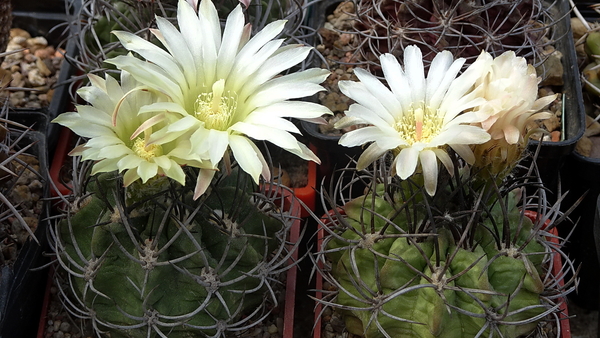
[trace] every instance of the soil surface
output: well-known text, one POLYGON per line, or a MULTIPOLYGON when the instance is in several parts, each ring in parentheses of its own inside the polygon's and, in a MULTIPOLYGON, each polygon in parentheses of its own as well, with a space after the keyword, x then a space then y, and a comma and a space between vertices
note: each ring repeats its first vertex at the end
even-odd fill
POLYGON ((56 83, 64 55, 64 50, 56 50, 53 46, 49 46, 47 40, 43 37, 33 37, 25 30, 15 28, 11 30, 11 37, 6 50, 13 53, 6 56, 0 67, 1 71, 0 78, 8 80, 5 75, 10 75, 10 81, 2 82, 0 86, 9 85, 6 90, 0 92, 0 97, 8 97, 10 107, 17 108, 27 108, 38 109, 49 105, 54 92, 53 87, 56 83))

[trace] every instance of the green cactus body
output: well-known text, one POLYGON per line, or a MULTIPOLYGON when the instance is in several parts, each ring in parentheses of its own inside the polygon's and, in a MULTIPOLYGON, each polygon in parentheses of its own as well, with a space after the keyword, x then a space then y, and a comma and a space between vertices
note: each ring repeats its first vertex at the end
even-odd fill
POLYGON ((160 333, 173 337, 194 337, 217 334, 265 301, 268 281, 277 277, 273 271, 280 260, 270 257, 275 252, 286 253, 278 249, 284 245, 286 222, 261 211, 253 203, 253 197, 242 189, 228 186, 229 182, 214 186, 204 201, 197 204, 185 204, 191 191, 184 189, 178 201, 165 192, 150 191, 154 200, 140 193, 120 206, 116 189, 121 189, 114 173, 97 175, 87 187, 90 194, 84 201, 83 206, 58 224, 58 240, 63 250, 60 254, 61 261, 71 274, 75 292, 73 296, 90 315, 100 331, 109 331, 111 337, 153 337, 160 333), (229 216, 222 206, 230 206, 235 203, 235 215, 229 216))
POLYGON ((473 245, 458 247, 452 232, 444 227, 437 228, 430 236, 407 235, 407 220, 385 199, 369 194, 345 204, 342 224, 349 226, 336 238, 332 237, 328 244, 328 258, 333 262, 331 274, 340 285, 335 303, 342 305, 347 331, 368 338, 386 337, 382 330, 391 337, 432 338, 436 337, 451 338, 486 336, 500 332, 506 337, 517 337, 532 330, 537 325, 537 321, 527 324, 502 324, 495 321, 510 323, 529 320, 544 312, 547 308, 541 305, 540 295, 544 290, 542 263, 547 255, 546 249, 532 233, 534 224, 517 209, 515 196, 510 196, 507 205, 510 212, 503 217, 499 205, 492 208, 475 233, 473 245), (502 225, 505 217, 510 225, 510 246, 505 246, 502 225), (365 239, 375 233, 376 240, 368 247, 364 247, 365 239), (394 225, 387 224, 393 216, 394 225), (329 253, 332 248, 339 250, 334 253, 329 253), (524 307, 531 307, 525 311, 518 311, 524 307))

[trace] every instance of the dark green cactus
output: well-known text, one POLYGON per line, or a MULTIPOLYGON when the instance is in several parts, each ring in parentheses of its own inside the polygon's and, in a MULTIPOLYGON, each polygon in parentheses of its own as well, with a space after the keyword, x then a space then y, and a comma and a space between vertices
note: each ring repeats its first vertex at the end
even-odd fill
POLYGON ((292 216, 281 209, 283 197, 276 197, 272 191, 258 190, 244 173, 236 169, 230 176, 217 178, 206 193, 197 201, 192 201, 193 187, 182 187, 164 177, 155 178, 145 184, 136 183, 124 189, 119 174, 107 173, 90 177, 78 200, 68 208, 66 217, 55 228, 55 245, 60 263, 67 273, 72 289, 70 301, 78 313, 89 316, 97 332, 110 332, 110 337, 151 337, 158 336, 181 337, 220 336, 225 332, 247 326, 269 313, 263 303, 277 304, 278 300, 274 292, 288 263, 290 252, 286 243, 286 234, 291 225, 292 216))
MULTIPOLYGON (((316 259, 325 266, 320 272, 326 280, 337 288, 330 301, 323 297, 322 304, 334 307, 344 315, 347 330, 353 334, 366 337, 519 337, 535 330, 543 319, 547 320, 559 311, 557 306, 573 288, 560 286, 556 281, 562 277, 549 274, 553 255, 561 255, 560 247, 549 242, 549 233, 541 229, 541 221, 553 217, 559 207, 546 208, 546 218, 533 221, 524 215, 522 209, 529 207, 527 203, 545 206, 543 193, 535 189, 535 194, 528 195, 524 188, 513 188, 524 182, 496 187, 492 181, 485 183, 458 173, 455 178, 446 177, 439 186, 444 188, 432 198, 418 190, 419 184, 411 180, 403 181, 390 173, 384 159, 374 168, 354 181, 372 181, 363 196, 339 201, 329 199, 330 206, 337 207, 322 223, 325 238, 316 259)), ((344 188, 339 184, 330 196, 344 196, 344 188)), ((564 268, 573 270, 573 265, 567 260, 564 268)))

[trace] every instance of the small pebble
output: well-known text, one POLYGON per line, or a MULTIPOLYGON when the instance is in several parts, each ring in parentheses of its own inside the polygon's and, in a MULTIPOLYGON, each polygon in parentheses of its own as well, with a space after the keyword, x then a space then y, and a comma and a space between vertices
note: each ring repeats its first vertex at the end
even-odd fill
POLYGON ((70 323, 68 322, 62 322, 60 326, 60 331, 66 332, 70 331, 71 327, 70 323))
POLYGON ((274 334, 278 332, 278 329, 276 325, 273 324, 268 327, 268 331, 270 334, 274 334))

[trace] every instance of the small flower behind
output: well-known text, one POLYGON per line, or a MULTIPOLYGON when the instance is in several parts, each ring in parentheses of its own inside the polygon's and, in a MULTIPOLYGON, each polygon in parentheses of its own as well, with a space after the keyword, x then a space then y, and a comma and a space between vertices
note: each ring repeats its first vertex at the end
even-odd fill
POLYGON ((527 141, 527 126, 531 121, 545 119, 551 117, 551 113, 540 111, 556 99, 556 94, 538 98, 538 84, 540 80, 536 74, 535 68, 522 57, 517 57, 513 51, 508 51, 495 58, 488 54, 482 54, 490 64, 489 71, 482 74, 476 84, 486 102, 474 109, 484 119, 480 124, 491 136, 491 141, 473 147, 477 160, 475 166, 480 169, 485 169, 494 175, 506 176, 523 156, 527 141))
MULTIPOLYGON (((159 96, 147 91, 133 90, 141 85, 124 70, 121 74, 121 84, 109 75, 104 79, 96 75, 89 74, 90 85, 78 90, 78 94, 91 105, 77 105, 77 112, 70 112, 62 114, 52 121, 69 128, 78 135, 89 139, 86 143, 75 148, 70 155, 82 155, 82 160, 90 160, 97 161, 92 168, 92 175, 102 172, 118 171, 123 173, 125 187, 139 179, 144 183, 157 175, 170 177, 181 184, 185 184, 185 175, 181 167, 184 162, 180 156, 187 155, 188 141, 182 138, 161 144, 148 144, 146 137, 148 133, 131 137, 144 121, 153 117, 148 113, 138 113, 142 107, 161 100, 159 96)), ((194 160, 186 159, 185 164, 196 167, 210 168, 210 163, 204 162, 199 158, 194 160)))
POLYGON ((344 134, 338 143, 350 147, 372 142, 359 158, 357 165, 358 170, 364 169, 387 151, 392 151, 395 157, 392 165, 400 179, 405 179, 419 171, 423 173, 426 192, 433 197, 436 191, 439 159, 451 174, 453 170, 453 163, 447 151, 448 146, 469 163, 473 163, 475 159, 469 145, 484 143, 490 139, 490 135, 482 128, 473 124, 483 121, 484 117, 473 112, 464 112, 485 102, 473 89, 476 81, 489 66, 489 60, 480 58, 457 77, 465 60, 461 58, 453 61, 451 53, 446 51, 439 53, 432 62, 426 79, 421 52, 417 46, 408 46, 404 52, 404 70, 393 55, 385 54, 380 57, 383 73, 389 88, 383 84, 367 71, 357 68, 355 72, 360 82, 340 81, 340 90, 346 95, 357 102, 350 107, 345 117, 336 123, 335 128, 344 128, 358 124, 366 124, 371 125, 344 134))

